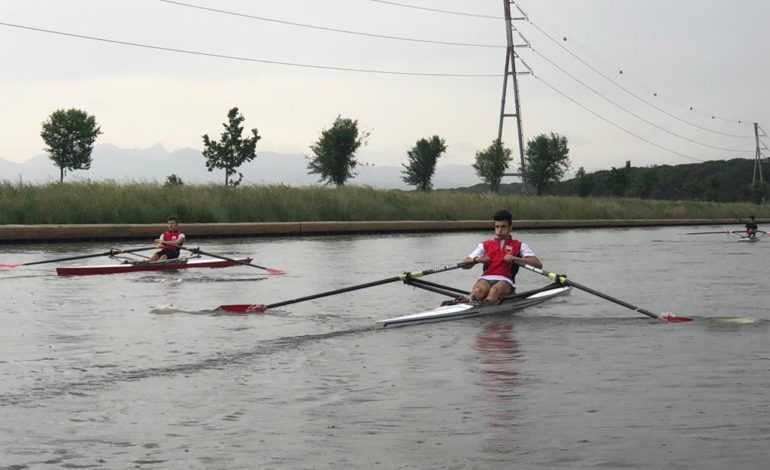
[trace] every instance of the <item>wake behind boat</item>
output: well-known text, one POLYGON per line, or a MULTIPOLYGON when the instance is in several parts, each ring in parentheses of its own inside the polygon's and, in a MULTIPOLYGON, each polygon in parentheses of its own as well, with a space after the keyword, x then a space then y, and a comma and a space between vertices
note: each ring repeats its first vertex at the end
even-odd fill
POLYGON ((241 265, 243 264, 251 264, 252 258, 247 257, 230 260, 207 259, 197 258, 184 258, 151 262, 146 260, 123 260, 122 263, 99 265, 90 265, 66 267, 57 267, 56 270, 58 276, 72 276, 93 275, 112 274, 145 271, 155 271, 174 270, 196 268, 221 268, 241 265))
POLYGON ((460 319, 492 314, 511 313, 521 309, 542 303, 553 298, 570 293, 571 287, 562 285, 558 283, 553 283, 541 288, 524 292, 503 298, 499 303, 492 304, 488 303, 476 304, 458 300, 448 302, 437 308, 428 311, 410 314, 378 321, 377 328, 388 328, 434 322, 460 319))

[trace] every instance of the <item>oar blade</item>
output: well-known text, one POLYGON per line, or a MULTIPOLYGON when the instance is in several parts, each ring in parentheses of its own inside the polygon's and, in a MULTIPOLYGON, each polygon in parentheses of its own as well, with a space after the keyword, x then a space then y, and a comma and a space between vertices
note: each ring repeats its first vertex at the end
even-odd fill
POLYGON ((229 305, 220 305, 217 309, 230 313, 240 314, 257 313, 264 313, 267 309, 266 305, 262 304, 231 304, 229 305))
POLYGON ((690 317, 681 316, 670 313, 661 313, 660 318, 666 321, 672 322, 683 323, 693 321, 694 319, 690 317))
POLYGON ((20 264, 0 264, 0 268, 14 268, 20 266, 20 264))
POLYGON ((269 267, 265 269, 269 274, 276 275, 282 275, 286 274, 286 271, 280 270, 281 269, 269 268, 269 267))

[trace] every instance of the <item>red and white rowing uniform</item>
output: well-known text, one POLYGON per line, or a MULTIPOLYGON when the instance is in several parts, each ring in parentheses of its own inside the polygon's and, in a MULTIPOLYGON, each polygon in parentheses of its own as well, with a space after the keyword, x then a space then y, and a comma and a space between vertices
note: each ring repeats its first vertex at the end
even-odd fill
POLYGON ((507 253, 517 257, 521 257, 536 256, 526 243, 516 240, 509 236, 506 240, 493 239, 487 240, 480 243, 468 256, 474 258, 486 255, 490 257, 490 262, 484 265, 484 271, 481 278, 491 281, 505 281, 515 288, 515 277, 519 266, 514 263, 506 263, 503 259, 507 253))

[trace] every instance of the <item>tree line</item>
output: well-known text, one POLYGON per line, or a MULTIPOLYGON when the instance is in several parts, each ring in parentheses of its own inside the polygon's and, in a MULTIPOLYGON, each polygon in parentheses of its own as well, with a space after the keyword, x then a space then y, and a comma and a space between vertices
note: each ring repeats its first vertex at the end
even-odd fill
MULTIPOLYGON (((538 195, 576 195, 582 197, 625 197, 667 200, 696 200, 720 202, 747 202, 762 203, 770 197, 770 184, 753 180, 753 159, 718 160, 694 164, 632 167, 630 160, 622 167, 588 173, 580 166, 573 178, 562 181, 570 166, 568 141, 566 137, 551 133, 538 135, 526 143, 525 162, 522 177, 531 191, 538 195)), ((356 175, 360 163, 356 154, 362 146, 366 145, 371 133, 360 128, 357 120, 337 116, 330 127, 322 130, 318 138, 310 147, 313 155, 308 157, 308 174, 318 174, 320 184, 342 186, 356 175)), ((60 169, 60 181, 64 180, 65 170, 89 170, 94 142, 102 132, 94 117, 79 109, 56 110, 43 124, 41 133, 49 157, 60 169)), ((256 128, 245 133, 243 116, 236 107, 229 110, 218 141, 204 134, 202 155, 209 171, 224 170, 224 186, 238 186, 244 175, 238 171, 241 166, 257 157, 257 144, 261 137, 256 128)), ((419 191, 431 191, 437 163, 448 147, 445 139, 437 135, 419 139, 406 153, 406 163, 402 164, 402 180, 419 191)), ((512 151, 499 140, 494 140, 489 146, 476 152, 473 167, 484 184, 467 190, 501 192, 501 180, 513 161, 512 151)), ((167 185, 185 184, 177 175, 169 175, 166 181, 167 185)), ((521 192, 521 185, 515 183, 502 188, 504 192, 521 192)))
MULTIPOLYGON (((94 116, 78 109, 57 110, 43 123, 41 134, 49 157, 60 170, 60 182, 63 182, 66 171, 90 169, 94 142, 102 132, 94 116)), ((309 157, 308 174, 318 174, 320 183, 341 186, 356 175, 356 170, 360 163, 357 157, 358 150, 367 143, 371 132, 359 129, 358 120, 338 116, 330 127, 321 131, 319 138, 310 146, 313 156, 309 157)), ((218 141, 206 134, 202 135, 203 147, 202 153, 208 171, 224 170, 224 186, 238 186, 244 177, 238 168, 257 157, 257 143, 262 137, 255 128, 244 134, 244 116, 235 107, 229 110, 218 141)), ((526 157, 523 178, 531 183, 537 194, 542 194, 561 179, 569 167, 567 139, 557 134, 539 135, 527 143, 526 157)), ((402 181, 421 191, 429 191, 439 158, 447 151, 446 140, 438 135, 420 139, 406 153, 406 163, 402 164, 402 181)), ((512 162, 512 151, 499 140, 494 140, 488 147, 477 152, 472 167, 492 192, 498 192, 502 179, 512 162)), ((166 181, 167 185, 185 184, 178 175, 169 175, 166 181)))

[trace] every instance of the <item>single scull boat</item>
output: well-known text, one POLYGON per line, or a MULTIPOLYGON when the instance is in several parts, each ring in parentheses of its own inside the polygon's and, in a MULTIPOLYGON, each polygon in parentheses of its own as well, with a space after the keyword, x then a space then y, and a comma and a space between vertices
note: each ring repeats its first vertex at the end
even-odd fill
POLYGON ((528 291, 510 296, 495 304, 475 304, 462 301, 451 301, 437 308, 428 311, 410 314, 378 321, 377 326, 381 328, 388 328, 425 323, 460 319, 485 315, 503 313, 510 313, 531 306, 536 305, 558 296, 566 294, 570 291, 571 287, 557 283, 553 283, 542 288, 528 291))
POLYGON ((67 267, 57 267, 56 271, 59 276, 94 275, 124 273, 142 271, 151 271, 172 270, 196 268, 221 268, 241 265, 251 263, 252 258, 247 257, 229 260, 192 259, 188 258, 151 262, 147 261, 126 261, 121 264, 97 265, 91 265, 67 267))

